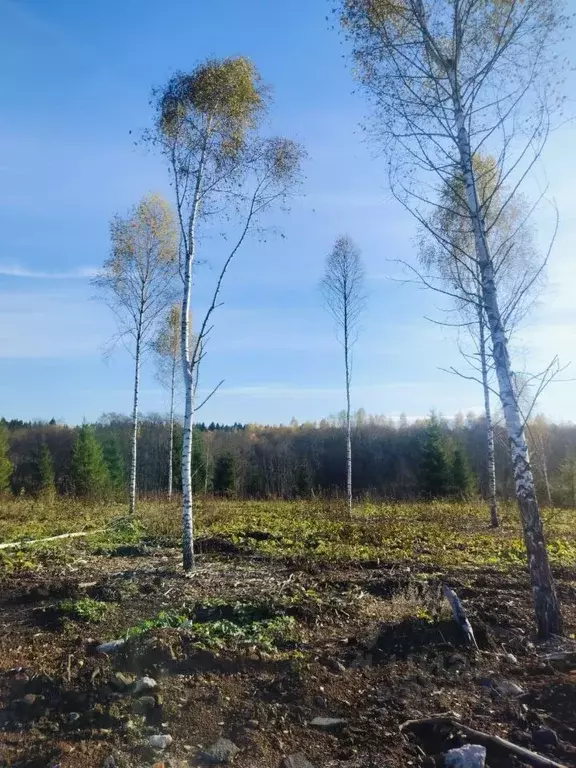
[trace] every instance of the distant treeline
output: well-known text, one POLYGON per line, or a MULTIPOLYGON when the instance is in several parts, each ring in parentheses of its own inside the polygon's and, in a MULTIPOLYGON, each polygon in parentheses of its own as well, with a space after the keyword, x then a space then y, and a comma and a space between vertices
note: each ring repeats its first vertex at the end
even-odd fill
MULTIPOLYGON (((294 419, 288 426, 198 424, 194 433, 193 467, 195 492, 233 495, 242 498, 302 498, 320 495, 336 497, 345 495, 345 442, 341 415, 313 423, 298 424, 294 419)), ((356 497, 408 499, 426 496, 470 493, 484 495, 486 490, 484 419, 471 415, 448 420, 437 418, 410 423, 404 418, 394 420, 379 416, 368 416, 361 410, 355 414, 352 440, 355 460, 353 484, 356 497), (458 478, 437 479, 434 474, 455 471, 458 478)), ((4 433, 5 453, 11 465, 8 481, 12 494, 35 494, 53 480, 54 493, 83 495, 86 491, 86 472, 100 471, 97 489, 123 495, 130 456, 131 420, 125 415, 105 414, 94 424, 83 428, 66 426, 55 422, 0 421, 4 433), (102 460, 102 471, 82 465, 102 460), (98 446, 99 458, 89 444, 90 435, 98 446)), ((576 506, 576 424, 553 424, 539 416, 529 424, 528 436, 532 447, 532 463, 541 502, 576 506)), ((142 419, 139 434, 138 490, 140 494, 161 494, 168 488, 169 424, 167 417, 151 413, 142 419)), ((515 496, 505 429, 495 427, 498 492, 502 499, 515 496)), ((175 431, 174 490, 179 490, 181 429, 177 423, 175 431)))

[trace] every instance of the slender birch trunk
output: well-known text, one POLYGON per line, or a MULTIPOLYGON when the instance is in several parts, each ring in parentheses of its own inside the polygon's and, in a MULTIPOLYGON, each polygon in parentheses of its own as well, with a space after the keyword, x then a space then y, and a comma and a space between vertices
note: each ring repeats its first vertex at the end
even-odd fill
POLYGON ((490 398, 490 391, 488 381, 488 366, 485 335, 484 316, 483 310, 479 308, 479 340, 481 363, 482 380, 484 396, 485 421, 486 439, 486 449, 488 484, 488 497, 490 512, 491 526, 496 529, 499 525, 497 506, 496 482, 494 431, 492 421, 490 398))
POLYGON ((471 220, 482 283, 482 300, 486 311, 491 334, 494 362, 509 439, 518 504, 523 528, 532 588, 533 601, 539 634, 545 637, 562 634, 562 619, 548 558, 535 490, 524 427, 515 394, 513 375, 505 333, 498 304, 493 265, 490 255, 475 182, 469 138, 455 74, 453 70, 449 75, 451 81, 457 141, 461 167, 465 183, 467 204, 471 220))
POLYGON ((174 443, 174 397, 175 389, 176 367, 176 360, 175 356, 172 360, 171 381, 170 411, 169 430, 169 456, 168 479, 168 499, 171 500, 173 493, 173 465, 174 443))
POLYGON ((196 225, 200 204, 206 152, 209 136, 209 128, 207 128, 197 173, 191 212, 189 221, 184 273, 184 288, 181 323, 181 348, 185 394, 185 404, 181 469, 182 477, 182 494, 183 564, 184 570, 189 571, 194 567, 193 497, 191 464, 192 460, 192 440, 194 420, 194 399, 195 389, 194 368, 197 363, 198 343, 191 350, 191 300, 192 278, 195 254, 196 225))
POLYGON ((345 306, 344 321, 344 346, 347 408, 346 415, 347 450, 346 455, 347 477, 347 501, 349 516, 352 517, 352 457, 351 434, 351 410, 350 387, 349 343, 348 315, 347 308, 345 306))
POLYGON ((133 402, 132 429, 131 473, 130 476, 130 487, 129 510, 130 514, 134 514, 136 502, 137 466, 138 421, 139 391, 140 365, 141 343, 141 335, 139 330, 136 338, 135 361, 134 393, 133 402))

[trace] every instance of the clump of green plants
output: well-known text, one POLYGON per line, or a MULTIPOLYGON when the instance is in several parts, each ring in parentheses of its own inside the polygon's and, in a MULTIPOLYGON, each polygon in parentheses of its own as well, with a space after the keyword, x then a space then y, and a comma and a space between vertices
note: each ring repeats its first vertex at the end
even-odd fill
POLYGON ((27 571, 36 570, 39 565, 38 561, 30 552, 19 549, 10 551, 0 551, 0 572, 7 574, 11 574, 18 571, 27 571))
POLYGON ((111 604, 103 602, 88 597, 77 599, 67 598, 60 601, 57 606, 59 613, 64 617, 79 621, 90 623, 96 623, 102 620, 105 616, 113 607, 111 604))
POLYGON ((279 646, 295 639, 296 622, 294 617, 275 614, 272 604, 264 603, 237 602, 232 604, 220 599, 213 599, 177 610, 160 612, 155 617, 143 621, 128 629, 126 633, 127 640, 136 637, 154 629, 163 628, 183 628, 193 637, 194 645, 199 649, 224 649, 237 650, 250 648, 272 654, 279 650, 279 646))

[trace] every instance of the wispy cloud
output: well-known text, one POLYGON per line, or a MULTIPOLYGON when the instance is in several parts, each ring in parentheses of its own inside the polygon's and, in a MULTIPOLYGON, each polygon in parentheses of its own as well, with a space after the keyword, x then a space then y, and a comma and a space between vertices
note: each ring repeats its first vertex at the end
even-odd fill
POLYGON ((91 267, 81 267, 71 270, 60 272, 48 272, 39 270, 35 270, 13 264, 0 264, 0 275, 4 276, 20 278, 41 279, 86 279, 95 276, 98 272, 97 268, 91 267))

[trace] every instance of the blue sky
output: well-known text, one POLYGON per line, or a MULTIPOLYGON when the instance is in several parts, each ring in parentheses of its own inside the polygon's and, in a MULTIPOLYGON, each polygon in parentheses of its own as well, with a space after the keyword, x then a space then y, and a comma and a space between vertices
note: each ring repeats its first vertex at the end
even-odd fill
MULTIPOLYGON (((367 272, 368 307, 354 358, 354 404, 376 414, 422 416, 434 407, 447 415, 481 409, 481 392, 476 384, 459 380, 438 369, 459 363, 452 333, 424 320, 439 302, 438 298, 389 279, 399 272, 390 259, 415 260, 414 223, 391 198, 385 183, 385 163, 364 140, 359 125, 367 114, 366 101, 355 90, 337 33, 326 19, 331 4, 322 0, 294 0, 289 4, 258 0, 214 0, 208 4, 186 0, 104 0, 89 4, 63 0, 0 0, 0 347, 0 414, 10 418, 55 418, 73 422, 96 419, 103 411, 130 411, 132 361, 122 348, 105 361, 102 352, 115 327, 108 308, 92 300, 89 277, 108 255, 108 220, 152 191, 170 195, 166 171, 157 157, 134 145, 134 140, 151 122, 150 88, 205 57, 241 54, 251 57, 274 93, 269 129, 302 141, 309 153, 303 196, 293 203, 291 214, 273 216, 285 236, 247 244, 230 271, 202 375, 205 390, 224 377, 226 383, 199 416, 206 420, 273 423, 321 418, 343 407, 341 351, 317 290, 325 256, 337 235, 348 232, 363 251, 367 272)), ((565 363, 575 358, 576 226, 574 128, 566 127, 552 136, 541 168, 562 218, 550 265, 548 285, 515 347, 516 367, 540 368, 557 352, 565 363)), ((555 419, 576 420, 575 381, 551 387, 542 397, 540 409, 555 419)), ((148 360, 143 371, 142 411, 166 411, 167 399, 148 360)), ((218 265, 218 246, 212 243, 198 286, 201 300, 218 265)), ((543 212, 540 223, 545 240, 551 217, 543 212)))

